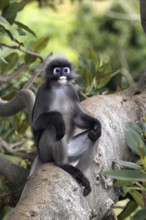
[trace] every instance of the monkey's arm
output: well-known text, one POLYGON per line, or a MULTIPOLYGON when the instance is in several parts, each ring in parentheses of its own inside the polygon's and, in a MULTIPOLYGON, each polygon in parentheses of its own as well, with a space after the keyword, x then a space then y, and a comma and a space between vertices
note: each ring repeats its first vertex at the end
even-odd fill
POLYGON ((78 127, 84 129, 89 129, 89 131, 88 136, 91 141, 95 142, 101 135, 101 125, 98 119, 96 119, 93 117, 89 115, 82 110, 79 105, 77 105, 78 111, 77 109, 78 114, 75 115, 74 120, 74 124, 78 127))
POLYGON ((53 111, 49 112, 45 112, 39 115, 39 117, 35 120, 33 120, 32 126, 33 128, 35 137, 40 137, 41 133, 46 129, 49 128, 47 129, 51 128, 52 124, 55 128, 56 132, 56 140, 59 140, 64 136, 65 132, 65 126, 62 115, 58 112, 56 111, 53 111))

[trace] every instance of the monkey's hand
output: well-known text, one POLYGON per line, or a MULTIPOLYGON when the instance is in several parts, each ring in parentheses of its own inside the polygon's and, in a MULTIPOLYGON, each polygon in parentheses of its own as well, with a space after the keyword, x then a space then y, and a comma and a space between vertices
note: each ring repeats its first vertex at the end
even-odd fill
POLYGON ((56 140, 59 141, 65 134, 65 124, 62 116, 59 112, 53 111, 55 112, 49 112, 53 114, 52 115, 51 124, 54 125, 56 132, 56 140))
POLYGON ((101 135, 101 125, 99 121, 97 121, 97 122, 94 126, 94 128, 89 131, 88 136, 91 141, 95 142, 101 135))
POLYGON ((57 141, 61 139, 64 136, 65 132, 65 124, 62 116, 59 112, 55 111, 51 111, 49 112, 45 112, 40 115, 34 123, 33 125, 33 129, 35 137, 36 139, 37 137, 37 142, 39 141, 40 137, 46 128, 47 129, 52 129, 51 127, 53 126, 55 128, 56 134, 56 139, 57 141))

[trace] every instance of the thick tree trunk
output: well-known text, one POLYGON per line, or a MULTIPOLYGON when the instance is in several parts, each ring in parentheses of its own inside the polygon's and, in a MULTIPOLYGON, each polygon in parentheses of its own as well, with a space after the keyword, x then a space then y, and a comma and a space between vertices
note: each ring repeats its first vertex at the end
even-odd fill
POLYGON ((81 189, 74 179, 67 173, 52 164, 43 164, 38 170, 28 181, 22 197, 14 210, 11 214, 8 219, 13 220, 20 219, 20 215, 22 220, 41 220, 86 220, 93 219, 100 220, 118 199, 118 192, 114 190, 112 180, 103 176, 102 172, 106 170, 112 169, 112 160, 120 159, 125 160, 132 160, 132 156, 128 148, 125 144, 124 136, 126 123, 130 121, 138 121, 146 111, 146 72, 137 85, 131 88, 122 92, 110 95, 92 97, 86 100, 82 104, 84 109, 101 121, 102 127, 102 135, 97 146, 97 151, 94 160, 85 175, 89 178, 92 187, 92 191, 88 197, 83 197, 81 189))

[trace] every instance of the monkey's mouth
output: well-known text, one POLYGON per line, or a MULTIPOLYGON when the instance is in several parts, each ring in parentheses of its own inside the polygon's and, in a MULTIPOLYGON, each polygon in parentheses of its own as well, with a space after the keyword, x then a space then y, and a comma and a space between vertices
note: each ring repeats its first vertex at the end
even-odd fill
POLYGON ((67 80, 66 76, 60 76, 58 82, 63 84, 64 83, 68 82, 67 81, 67 80))

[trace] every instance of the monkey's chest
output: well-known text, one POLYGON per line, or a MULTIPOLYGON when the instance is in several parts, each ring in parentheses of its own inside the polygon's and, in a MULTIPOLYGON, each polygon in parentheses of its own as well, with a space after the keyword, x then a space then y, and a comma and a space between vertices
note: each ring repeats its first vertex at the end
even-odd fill
POLYGON ((57 90, 53 93, 53 95, 52 102, 50 107, 50 111, 56 111, 60 112, 63 116, 64 117, 71 117, 74 110, 74 105, 72 100, 70 100, 70 99, 64 90, 59 89, 57 90))

